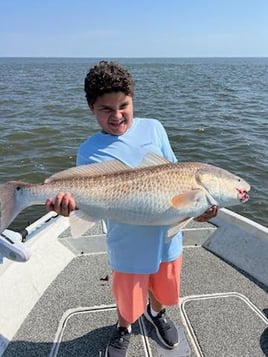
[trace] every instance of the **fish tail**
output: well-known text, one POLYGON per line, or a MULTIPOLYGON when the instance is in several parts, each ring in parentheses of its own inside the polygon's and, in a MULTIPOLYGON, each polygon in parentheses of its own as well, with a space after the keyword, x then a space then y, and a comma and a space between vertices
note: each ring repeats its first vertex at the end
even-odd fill
POLYGON ((0 235, 4 231, 15 218, 22 210, 28 206, 23 194, 23 188, 31 185, 29 184, 18 181, 10 181, 4 184, 0 184, 0 235))

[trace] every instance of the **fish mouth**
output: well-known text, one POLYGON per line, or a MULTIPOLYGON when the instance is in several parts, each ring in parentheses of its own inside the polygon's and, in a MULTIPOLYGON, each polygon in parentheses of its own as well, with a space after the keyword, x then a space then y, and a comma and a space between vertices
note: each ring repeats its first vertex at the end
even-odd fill
POLYGON ((248 201, 250 197, 248 193, 248 191, 242 189, 236 188, 236 189, 238 193, 238 199, 240 202, 244 202, 248 201))

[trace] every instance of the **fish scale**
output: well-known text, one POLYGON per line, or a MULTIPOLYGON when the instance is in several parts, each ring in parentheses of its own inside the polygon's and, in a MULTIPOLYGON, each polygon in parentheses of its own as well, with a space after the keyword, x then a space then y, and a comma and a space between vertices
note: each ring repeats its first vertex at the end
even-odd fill
POLYGON ((70 192, 75 199, 78 209, 75 214, 80 217, 79 225, 83 226, 83 221, 94 222, 100 219, 108 218, 122 223, 142 225, 179 225, 191 217, 196 217, 204 212, 211 206, 215 204, 222 207, 238 204, 247 200, 250 187, 248 183, 239 177, 223 169, 205 163, 170 163, 154 154, 150 154, 144 158, 141 167, 133 169, 118 161, 112 161, 73 168, 57 173, 46 179, 44 184, 32 184, 13 181, 0 185, 1 223, 1 232, 7 227, 20 211, 31 205, 44 203, 48 198, 55 197, 60 192, 70 192))

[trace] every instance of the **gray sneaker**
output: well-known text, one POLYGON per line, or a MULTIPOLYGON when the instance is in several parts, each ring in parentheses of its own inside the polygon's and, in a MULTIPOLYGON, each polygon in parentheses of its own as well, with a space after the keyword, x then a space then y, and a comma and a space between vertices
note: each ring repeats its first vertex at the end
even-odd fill
POLYGON ((155 318, 151 314, 150 304, 148 304, 147 307, 146 311, 144 313, 144 317, 155 327, 156 333, 161 343, 166 347, 170 349, 172 349, 176 347, 179 343, 178 336, 178 331, 171 319, 167 316, 166 311, 165 309, 161 310, 155 318))
POLYGON ((123 327, 117 327, 117 325, 116 325, 113 332, 108 345, 105 352, 105 357, 126 357, 127 355, 127 350, 128 348, 131 335, 128 331, 128 329, 123 327))

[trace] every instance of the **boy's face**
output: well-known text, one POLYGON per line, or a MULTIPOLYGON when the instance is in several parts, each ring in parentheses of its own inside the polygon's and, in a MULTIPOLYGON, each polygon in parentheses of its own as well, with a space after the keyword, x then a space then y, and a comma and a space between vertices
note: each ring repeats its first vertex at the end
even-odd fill
POLYGON ((99 124, 105 133, 117 136, 124 134, 132 125, 133 119, 133 100, 131 96, 127 96, 122 92, 111 92, 98 97, 94 105, 90 108, 92 113, 96 116, 99 124))

